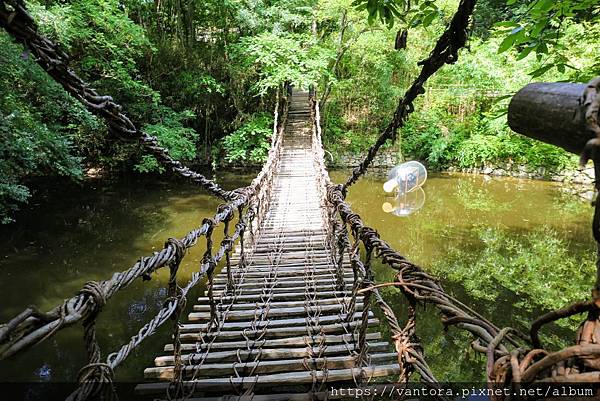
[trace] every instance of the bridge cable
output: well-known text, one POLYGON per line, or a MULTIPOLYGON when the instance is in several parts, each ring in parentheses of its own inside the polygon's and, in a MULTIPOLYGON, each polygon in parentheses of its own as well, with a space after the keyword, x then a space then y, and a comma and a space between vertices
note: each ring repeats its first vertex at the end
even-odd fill
POLYGON ((354 184, 366 171, 379 150, 388 140, 395 141, 398 129, 403 127, 410 113, 414 111, 413 103, 417 96, 425 93, 424 86, 428 79, 440 69, 443 65, 456 63, 458 59, 458 51, 466 45, 468 34, 468 29, 474 9, 477 0, 461 0, 455 13, 449 25, 437 41, 429 56, 417 64, 423 67, 418 76, 413 82, 400 101, 389 124, 380 135, 375 143, 368 149, 366 157, 353 171, 351 175, 343 185, 340 191, 345 195, 350 186, 354 184))
POLYGON ((170 156, 168 150, 161 146, 157 138, 138 129, 133 123, 122 111, 122 107, 114 101, 112 97, 99 94, 77 75, 69 66, 69 57, 58 45, 39 33, 37 25, 34 20, 28 13, 23 0, 0 0, 0 25, 18 42, 24 45, 35 57, 38 64, 71 95, 81 102, 90 112, 103 118, 107 123, 109 132, 118 138, 129 140, 136 140, 167 169, 198 184, 203 188, 224 200, 229 201, 241 195, 234 191, 227 191, 220 187, 216 182, 189 168, 170 156))

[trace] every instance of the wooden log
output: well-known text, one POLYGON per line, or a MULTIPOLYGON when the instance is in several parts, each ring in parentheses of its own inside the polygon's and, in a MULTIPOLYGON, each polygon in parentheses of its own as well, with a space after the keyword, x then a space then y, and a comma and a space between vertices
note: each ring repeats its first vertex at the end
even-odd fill
POLYGON ((575 154, 580 154, 588 140, 595 136, 586 129, 585 114, 579 101, 586 86, 585 84, 569 83, 533 83, 525 86, 514 95, 510 102, 508 110, 508 125, 513 131, 541 141, 555 145, 575 154))
MULTIPOLYGON (((362 368, 340 369, 333 369, 326 372, 320 371, 308 371, 270 374, 262 376, 233 378, 214 378, 201 380, 185 381, 181 384, 188 390, 201 391, 230 391, 236 389, 232 385, 240 389, 273 387, 279 385, 309 384, 313 383, 314 375, 318 381, 326 380, 328 382, 350 381, 357 377, 365 376, 371 378, 390 376, 397 375, 400 370, 398 363, 389 365, 371 366, 362 368)), ((137 385, 135 390, 137 393, 144 394, 163 393, 168 389, 169 383, 145 383, 137 385)))
MULTIPOLYGON (((353 344, 347 345, 341 345, 325 346, 321 349, 318 347, 285 348, 279 349, 271 349, 267 348, 259 349, 247 349, 210 352, 206 354, 202 352, 181 355, 182 362, 188 364, 193 363, 197 363, 203 359, 207 362, 211 362, 238 361, 238 357, 242 359, 242 362, 253 360, 258 356, 263 360, 304 358, 321 353, 328 356, 332 355, 347 354, 358 350, 357 345, 353 344)), ((377 342, 373 343, 368 343, 369 350, 373 352, 384 352, 389 351, 390 345, 386 342, 377 342)), ((174 364, 174 355, 155 357, 155 366, 166 366, 174 364)))
MULTIPOLYGON (((302 371, 306 369, 305 365, 314 366, 318 370, 325 368, 330 369, 351 368, 355 367, 355 357, 351 356, 335 356, 326 358, 317 358, 281 360, 250 362, 240 364, 228 363, 218 363, 198 365, 188 365, 183 368, 184 377, 204 377, 209 376, 214 377, 234 374, 236 372, 241 375, 246 375, 252 372, 256 374, 302 371)), ((174 374, 174 368, 170 366, 168 367, 152 367, 144 370, 144 377, 148 379, 171 380, 174 374)), ((393 362, 397 359, 397 353, 379 353, 370 355, 370 360, 371 364, 383 364, 393 362)))

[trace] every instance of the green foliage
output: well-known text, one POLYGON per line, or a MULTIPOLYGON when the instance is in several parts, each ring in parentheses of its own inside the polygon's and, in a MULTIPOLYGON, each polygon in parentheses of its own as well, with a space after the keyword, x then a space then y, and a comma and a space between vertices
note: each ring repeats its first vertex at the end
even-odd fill
POLYGON ((136 77, 140 74, 137 62, 148 53, 153 51, 153 47, 141 27, 132 22, 123 11, 117 0, 90 1, 86 0, 76 0, 66 4, 58 3, 45 8, 35 5, 33 14, 39 21, 43 32, 66 47, 72 59, 77 65, 80 74, 96 88, 127 104, 129 113, 141 113, 146 109, 143 105, 149 102, 155 103, 161 98, 159 94, 136 77))
MULTIPOLYGON (((71 67, 101 93, 113 96, 137 125, 152 134, 176 157, 191 163, 210 153, 212 145, 222 146, 228 161, 260 161, 264 156, 271 128, 259 116, 270 111, 269 97, 282 81, 290 81, 298 87, 320 84, 325 145, 334 153, 364 151, 387 124, 399 98, 418 71, 417 62, 427 55, 459 1, 455 0, 316 0, 190 1, 164 0, 157 2, 134 0, 76 0, 65 2, 54 0, 32 0, 27 3, 42 32, 63 45, 71 56, 71 67), (407 49, 394 50, 395 22, 409 32, 407 49), (238 129, 222 141, 227 132, 238 129)), ((546 80, 586 80, 600 73, 600 63, 595 55, 600 35, 598 6, 595 0, 555 2, 544 0, 511 1, 479 0, 469 52, 462 52, 458 64, 445 67, 431 80, 427 94, 401 134, 402 152, 408 157, 426 160, 431 167, 471 166, 511 160, 546 167, 570 166, 572 161, 563 151, 509 133, 502 120, 495 119, 507 104, 498 100, 530 81, 527 72, 546 80)), ((80 164, 152 172, 161 171, 154 158, 140 152, 139 146, 109 137, 104 126, 53 82, 29 59, 20 57, 21 49, 0 34, 1 90, 5 96, 0 107, 5 138, 23 138, 21 142, 3 144, 1 212, 4 216, 27 197, 25 179, 39 175, 81 177, 80 164), (35 149, 36 155, 29 155, 24 149, 35 149)))
MULTIPOLYGON (((541 66, 528 73, 533 78, 540 77, 554 68, 560 73, 565 73, 568 68, 579 74, 583 71, 580 66, 573 62, 572 53, 566 44, 564 39, 576 35, 578 41, 599 40, 598 30, 583 31, 578 34, 568 29, 576 24, 584 24, 590 27, 596 26, 600 20, 600 4, 595 0, 570 0, 557 2, 550 0, 532 0, 521 2, 517 0, 507 0, 507 5, 515 8, 515 18, 495 24, 505 36, 498 49, 499 53, 512 49, 517 53, 517 60, 524 59, 530 54, 535 54, 538 61, 543 62, 541 66)), ((600 64, 596 61, 592 68, 597 73, 600 69, 600 64)))
MULTIPOLYGON (((177 160, 184 162, 188 162, 193 161, 196 155, 195 141, 199 135, 193 129, 185 128, 183 124, 185 120, 193 117, 193 113, 189 112, 176 113, 169 109, 163 111, 164 117, 158 124, 148 124, 144 126, 145 132, 156 137, 160 145, 168 149, 170 156, 177 160)), ((163 173, 164 169, 152 155, 143 155, 140 163, 135 166, 135 169, 141 172, 150 172, 157 171, 163 173)))
POLYGON ((352 3, 358 11, 366 10, 368 13, 368 23, 373 24, 377 19, 382 23, 386 24, 390 28, 394 26, 395 18, 414 27, 420 25, 427 27, 440 15, 440 11, 435 2, 430 0, 422 1, 416 0, 411 3, 409 0, 356 0, 352 3), (409 22, 408 16, 412 16, 409 22))
MULTIPOLYGON (((499 296, 502 286, 518 294, 527 294, 527 302, 522 302, 518 306, 531 311, 536 309, 547 310, 558 309, 575 300, 588 297, 591 286, 588 278, 595 274, 595 266, 594 255, 588 253, 576 254, 569 248, 569 244, 560 238, 559 234, 549 228, 538 229, 532 233, 521 234, 500 229, 484 228, 474 228, 481 240, 481 248, 475 252, 472 248, 466 251, 457 247, 451 249, 447 259, 432 267, 437 274, 447 274, 448 278, 461 282, 470 293, 478 298, 493 301, 499 296)), ((567 320, 560 320, 558 324, 572 329, 576 328, 578 318, 567 320)))
POLYGON ((271 115, 264 113, 254 114, 246 123, 223 139, 221 145, 222 149, 225 153, 225 160, 229 163, 249 162, 254 164, 266 161, 268 151, 270 147, 270 139, 272 132, 273 119, 271 115))
POLYGON ((251 79, 256 81, 252 86, 253 92, 261 96, 276 88, 283 82, 289 81, 297 87, 306 88, 310 85, 319 81, 327 72, 328 63, 333 57, 332 53, 317 44, 316 39, 309 34, 292 34, 284 33, 280 34, 264 33, 257 36, 242 38, 236 45, 232 46, 232 51, 236 60, 239 64, 236 69, 238 74, 246 80, 251 79))
POLYGON ((0 79, 0 164, 0 221, 6 223, 12 221, 12 212, 29 198, 31 190, 22 182, 26 178, 40 176, 64 176, 78 180, 82 175, 80 160, 73 152, 73 141, 80 138, 93 141, 96 130, 100 129, 98 122, 73 99, 69 96, 36 65, 23 58, 21 47, 11 42, 6 33, 0 33, 0 63, 3 73, 0 79))

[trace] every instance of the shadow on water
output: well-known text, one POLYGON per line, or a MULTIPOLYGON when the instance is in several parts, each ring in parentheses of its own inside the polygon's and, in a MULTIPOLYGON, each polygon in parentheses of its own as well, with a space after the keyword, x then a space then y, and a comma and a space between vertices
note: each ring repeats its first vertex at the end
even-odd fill
MULTIPOLYGON (((212 216, 221 202, 200 189, 186 182, 132 178, 127 178, 108 184, 87 184, 82 187, 71 185, 58 190, 41 191, 32 201, 32 207, 17 217, 17 223, 0 229, 0 247, 4 256, 0 263, 3 278, 0 282, 0 291, 3 295, 3 304, 0 313, 0 321, 5 322, 29 305, 37 305, 42 312, 60 304, 67 295, 74 295, 87 281, 108 279, 114 272, 128 269, 142 256, 150 255, 161 248, 168 237, 180 238, 201 224, 203 218, 212 216)), ((148 282, 137 280, 128 289, 113 296, 102 312, 98 322, 98 338, 104 354, 115 351, 142 327, 163 304, 166 298, 167 269, 162 269, 148 282)), ((16 357, 0 363, 0 377, 5 381, 72 381, 86 361, 80 324, 62 331, 48 340, 16 357)), ((140 380, 143 368, 149 366, 169 335, 170 323, 166 323, 155 335, 151 337, 117 370, 118 381, 140 380)), ((194 270, 198 267, 205 248, 203 240, 187 253, 179 271, 180 284, 185 284, 194 270)), ((233 188, 248 184, 255 174, 251 172, 246 174, 228 173, 217 177, 224 187, 233 188)), ((197 298, 205 288, 203 284, 190 294, 190 299, 197 298)), ((222 231, 216 230, 214 236, 217 245, 222 238, 222 231)))
MULTIPOLYGON (((489 180, 475 176, 433 174, 425 185, 426 202, 418 212, 406 217, 398 217, 381 210, 387 199, 382 189, 383 180, 372 176, 361 180, 351 189, 348 199, 354 209, 396 249, 439 278, 447 291, 500 326, 512 325, 522 329, 535 317, 554 306, 587 296, 589 288, 589 261, 593 261, 593 243, 589 227, 591 207, 563 194, 551 183, 505 179, 489 180), (560 268, 548 269, 557 257, 567 262, 560 268), (567 274, 572 277, 570 285, 561 284, 567 274)), ((5 322, 29 304, 34 304, 45 310, 61 303, 65 294, 75 294, 86 281, 104 279, 133 265, 137 259, 161 248, 168 236, 180 237, 201 224, 202 218, 213 215, 219 201, 187 183, 129 178, 112 183, 63 188, 38 197, 32 202, 38 204, 19 216, 17 223, 0 229, 0 246, 2 250, 0 291, 3 295, 0 321, 5 322)), ((4 381, 50 381, 73 380, 85 361, 81 325, 64 330, 33 349, 0 364, 0 374, 4 381)), ((98 326, 99 343, 106 355, 128 340, 162 306, 166 296, 167 270, 163 269, 148 282, 135 281, 128 290, 116 294, 102 312, 98 326)), ((430 365, 440 380, 469 381, 483 379, 482 358, 469 350, 470 336, 454 328, 445 335, 436 310, 431 307, 419 313, 418 330, 430 365)), ((154 355, 159 353, 170 334, 171 324, 167 323, 147 341, 116 371, 118 381, 141 381, 143 368, 151 365, 154 355)), ((186 256, 180 270, 180 281, 185 282, 199 265, 205 246, 202 240, 186 256)), ((573 337, 573 321, 548 328, 546 339, 557 345, 573 337)), ((254 175, 235 172, 217 177, 229 189, 248 184, 254 175)), ((396 288, 386 288, 383 292, 402 320, 406 306, 396 288)), ((394 272, 383 266, 375 266, 377 281, 392 281, 394 272)), ((339 182, 346 176, 346 172, 332 172, 332 179, 339 182)), ((189 296, 190 301, 200 295, 205 288, 202 284, 189 296)), ((220 230, 215 233, 215 243, 220 240, 220 230)))
MULTIPOLYGON (((590 228, 592 211, 589 204, 562 193, 555 183, 466 175, 432 174, 425 185, 426 201, 422 208, 410 216, 397 217, 381 208, 391 197, 381 189, 385 179, 371 176, 360 181, 349 191, 348 200, 354 210, 394 248, 438 278, 446 291, 501 327, 510 326, 526 332, 532 320, 549 310, 588 296, 594 274, 594 245, 590 228)), ((426 358, 440 381, 484 381, 485 364, 482 357, 470 349, 471 336, 453 327, 445 334, 436 308, 422 306, 418 315, 418 333, 424 346, 426 358)), ((573 341, 577 318, 549 326, 543 330, 545 343, 557 348, 573 341)), ((387 287, 382 294, 394 307, 401 322, 407 307, 398 289, 387 287)), ((394 270, 382 265, 374 265, 377 282, 393 282, 394 270)), ((345 172, 335 171, 330 173, 333 181, 340 182, 347 176, 345 172)))

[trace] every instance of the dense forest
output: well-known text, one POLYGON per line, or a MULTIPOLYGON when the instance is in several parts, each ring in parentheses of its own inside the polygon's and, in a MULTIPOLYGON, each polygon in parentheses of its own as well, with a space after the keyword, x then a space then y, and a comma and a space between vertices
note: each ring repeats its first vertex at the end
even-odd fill
MULTIPOLYGON (((425 57, 448 21, 457 0, 422 1, 353 0, 160 0, 150 1, 128 0, 33 0, 26 3, 44 34, 63 45, 71 57, 71 67, 101 93, 111 95, 146 132, 156 136, 174 157, 190 164, 256 164, 265 159, 272 120, 271 108, 274 89, 285 79, 300 87, 316 86, 323 108, 325 145, 334 160, 344 151, 359 153, 371 144, 390 117, 400 97, 418 70, 417 62, 425 57)), ((600 42, 600 7, 597 0, 570 1, 528 0, 481 0, 477 7, 468 48, 456 65, 444 67, 429 83, 427 90, 393 148, 405 157, 425 161, 431 169, 477 166, 490 162, 510 160, 538 167, 561 168, 576 165, 573 157, 559 149, 513 134, 506 125, 505 111, 508 96, 532 80, 585 82, 600 72, 597 50, 600 42)), ((38 178, 83 180, 90 171, 161 174, 161 166, 137 145, 110 136, 103 121, 96 118, 57 84, 4 32, 0 32, 0 137, 0 220, 10 223, 14 211, 30 197, 38 178)))

